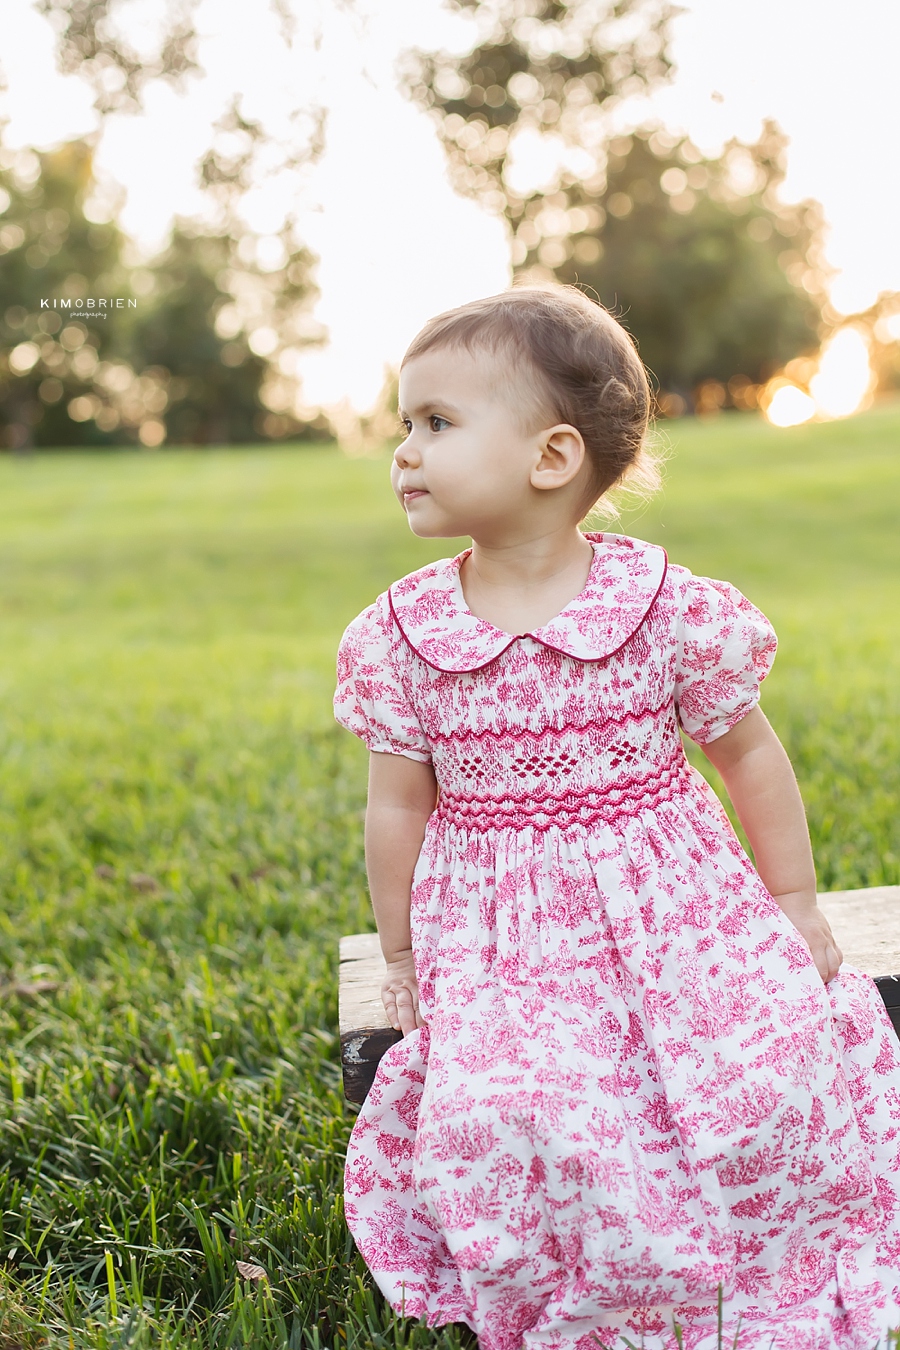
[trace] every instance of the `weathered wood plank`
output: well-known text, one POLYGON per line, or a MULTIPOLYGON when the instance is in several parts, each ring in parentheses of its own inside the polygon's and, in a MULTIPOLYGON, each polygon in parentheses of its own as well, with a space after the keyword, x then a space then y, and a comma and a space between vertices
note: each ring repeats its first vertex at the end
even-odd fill
POLYGON ((846 961, 874 977, 900 975, 900 885, 819 894, 819 904, 831 924, 846 961))
POLYGON ((385 972, 385 965, 377 933, 367 933, 342 937, 340 941, 340 979, 339 1022, 341 1035, 358 1030, 362 1026, 377 1028, 388 1028, 389 1024, 380 995, 380 988, 385 972))
POLYGON ((895 1029, 900 1037, 900 885, 824 893, 819 896, 820 906, 831 924, 846 961, 873 977, 895 1029))
MULTIPOLYGON (((340 939, 340 971, 339 1016, 345 1095, 350 1102, 362 1103, 370 1089, 381 1055, 402 1037, 389 1024, 379 993, 385 969, 377 934, 356 934, 340 939)), ((847 962, 874 977, 896 1028, 900 1036, 900 886, 823 893, 818 899, 831 924, 847 962)))
POLYGON ((349 1101, 362 1104, 372 1084, 378 1063, 387 1049, 403 1037, 390 1026, 380 995, 380 987, 386 970, 377 934, 357 934, 343 937, 340 942, 339 1019, 344 1092, 349 1101))

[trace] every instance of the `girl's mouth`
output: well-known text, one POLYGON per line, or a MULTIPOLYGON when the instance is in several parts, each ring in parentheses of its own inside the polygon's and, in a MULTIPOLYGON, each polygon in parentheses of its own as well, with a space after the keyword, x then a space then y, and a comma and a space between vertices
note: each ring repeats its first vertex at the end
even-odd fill
POLYGON ((414 500, 428 495, 426 490, 418 489, 403 489, 403 501, 405 505, 414 500))

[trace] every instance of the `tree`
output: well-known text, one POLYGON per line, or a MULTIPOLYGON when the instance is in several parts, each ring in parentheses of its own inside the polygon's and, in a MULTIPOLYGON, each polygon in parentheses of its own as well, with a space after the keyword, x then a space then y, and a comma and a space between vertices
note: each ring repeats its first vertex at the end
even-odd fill
POLYGON ((591 152, 601 152, 607 133, 606 114, 624 97, 645 92, 667 78, 671 65, 667 50, 670 22, 679 9, 663 0, 486 0, 455 0, 455 7, 473 16, 480 40, 467 55, 413 52, 407 55, 404 82, 413 100, 433 114, 449 157, 453 180, 460 190, 510 214, 518 204, 509 174, 516 138, 526 132, 558 138, 561 144, 577 152, 570 162, 585 171, 591 152))
POLYGON ((304 337, 296 331, 296 311, 306 316, 314 291, 310 278, 312 260, 305 250, 285 242, 283 264, 276 272, 264 272, 255 261, 244 262, 238 256, 239 243, 230 234, 199 231, 196 222, 178 221, 166 250, 149 266, 149 303, 129 333, 128 354, 135 369, 148 367, 165 395, 166 440, 180 444, 235 443, 316 433, 305 428, 295 412, 296 385, 271 362, 286 336, 296 346, 318 338, 315 327, 304 337), (294 331, 287 334, 293 318, 294 331))
POLYGON ((667 39, 673 8, 650 0, 569 0, 457 0, 479 23, 479 42, 464 56, 413 53, 405 78, 412 97, 435 117, 457 187, 505 216, 511 230, 514 268, 521 279, 554 278, 587 286, 622 317, 658 381, 662 410, 753 405, 755 386, 784 362, 819 346, 826 273, 821 259, 822 214, 816 203, 785 207, 776 194, 784 173, 785 138, 769 123, 757 145, 730 144, 718 159, 704 158, 689 141, 650 127, 629 136, 611 135, 609 111, 624 97, 652 88, 668 74, 667 39), (555 179, 538 190, 524 189, 516 171, 516 147, 537 136, 556 156, 555 179))
POLYGON ((758 143, 747 146, 733 141, 717 159, 703 158, 690 142, 656 131, 615 138, 611 143, 603 194, 592 193, 576 182, 548 198, 536 196, 524 204, 516 220, 515 255, 524 270, 546 267, 561 281, 586 286, 620 317, 638 341, 641 354, 657 381, 663 410, 675 414, 690 406, 706 412, 722 406, 753 407, 756 388, 793 357, 818 348, 826 271, 821 256, 822 214, 815 202, 785 207, 776 194, 784 172, 785 138, 769 123, 758 143))
MULTIPOLYGON (((54 443, 138 439, 152 445, 165 439, 201 443, 220 440, 321 436, 330 430, 323 418, 302 406, 297 359, 302 348, 322 340, 322 328, 311 316, 314 259, 298 238, 293 217, 285 218, 277 232, 261 237, 249 227, 240 210, 246 192, 261 181, 294 174, 316 160, 323 148, 323 111, 299 106, 291 116, 289 133, 279 139, 242 114, 237 94, 216 126, 215 140, 198 168, 208 207, 203 220, 176 222, 170 242, 159 258, 131 267, 132 279, 140 288, 138 312, 115 324, 114 360, 104 362, 89 387, 67 388, 60 416, 47 419, 30 391, 26 403, 36 421, 38 443, 45 444, 52 423, 54 443)), ((156 49, 139 54, 129 39, 129 11, 123 0, 39 0, 38 7, 54 28, 59 69, 82 76, 92 87, 101 123, 108 114, 140 111, 147 86, 156 79, 180 85, 190 73, 202 74, 196 60, 196 36, 192 16, 197 0, 151 4, 142 18, 142 36, 157 27, 156 49)), ((25 396, 28 371, 16 372, 10 394, 25 396)), ((13 439, 31 441, 25 422, 18 418, 13 439)), ((99 352, 97 341, 83 333, 85 346, 99 352)))
MULTIPOLYGON (((151 81, 160 79, 176 86, 182 85, 187 75, 200 70, 196 60, 196 31, 191 16, 197 0, 184 0, 169 8, 162 25, 155 52, 139 54, 116 27, 116 0, 38 0, 36 7, 49 21, 56 35, 58 66, 63 73, 77 73, 86 79, 94 91, 96 109, 103 115, 114 112, 133 112, 141 109, 144 90, 151 81)), ((147 29, 149 15, 145 14, 143 28, 147 29)))
POLYGON ((118 331, 109 320, 73 321, 71 306, 80 299, 120 295, 126 278, 121 263, 122 236, 114 224, 91 219, 91 149, 82 140, 40 155, 30 151, 0 151, 0 288, 6 304, 0 319, 0 418, 4 443, 14 449, 36 444, 69 444, 104 441, 103 430, 72 419, 69 409, 74 400, 86 396, 99 366, 114 350, 118 331))
POLYGON ((311 256, 295 241, 289 223, 279 238, 260 241, 245 229, 237 238, 225 228, 179 221, 164 252, 144 266, 125 267, 126 239, 96 199, 89 144, 78 140, 49 153, 0 151, 0 290, 9 303, 0 317, 0 438, 11 449, 33 445, 202 443, 322 434, 322 424, 305 425, 296 410, 296 386, 285 358, 320 337, 308 311, 314 295, 311 256))

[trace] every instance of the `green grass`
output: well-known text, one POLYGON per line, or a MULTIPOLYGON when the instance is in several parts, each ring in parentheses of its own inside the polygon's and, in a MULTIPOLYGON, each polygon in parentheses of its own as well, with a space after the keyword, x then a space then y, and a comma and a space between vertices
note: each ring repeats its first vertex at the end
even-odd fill
MULTIPOLYGON (((467 1338, 397 1322, 376 1295, 344 1229, 340 1196, 343 1147, 353 1119, 340 1094, 336 1016, 336 938, 370 926, 360 845, 365 757, 353 739, 330 724, 333 653, 343 625, 394 577, 445 551, 410 537, 386 484, 386 461, 349 460, 321 449, 111 455, 69 454, 0 461, 0 1019, 0 1200, 3 1265, 0 1346, 126 1346, 455 1347, 467 1338), (271 1281, 255 1286, 236 1278, 235 1258, 262 1263, 271 1281)), ((849 422, 777 432, 750 418, 670 426, 673 449, 664 496, 620 527, 665 543, 673 560, 737 583, 774 618, 783 645, 763 703, 795 760, 807 801, 823 889, 899 881, 900 411, 888 407, 849 422)))

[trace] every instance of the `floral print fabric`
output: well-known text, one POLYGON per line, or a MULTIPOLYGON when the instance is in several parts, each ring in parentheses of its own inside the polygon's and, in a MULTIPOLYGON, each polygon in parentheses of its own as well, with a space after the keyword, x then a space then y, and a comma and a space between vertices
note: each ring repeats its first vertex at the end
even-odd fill
POLYGON ((375 750, 433 763, 440 791, 415 872, 410 913, 424 1025, 386 1054, 350 1138, 345 1184, 347 1222, 375 1278, 396 1309, 435 1326, 458 1320, 474 1328, 484 1350, 613 1348, 625 1337, 649 1350, 674 1350, 676 1321, 690 1350, 717 1350, 720 1292, 727 1346, 740 1323, 741 1350, 870 1350, 900 1316, 900 1048, 871 980, 847 968, 824 988, 803 941, 762 886, 714 795, 685 759, 678 728, 704 744, 723 734, 753 708, 776 646, 765 618, 731 586, 694 577, 651 545, 607 534, 590 536, 596 554, 586 589, 551 624, 524 636, 507 635, 470 615, 461 592, 458 558, 433 564, 398 583, 349 627, 339 654, 338 718, 375 750))

